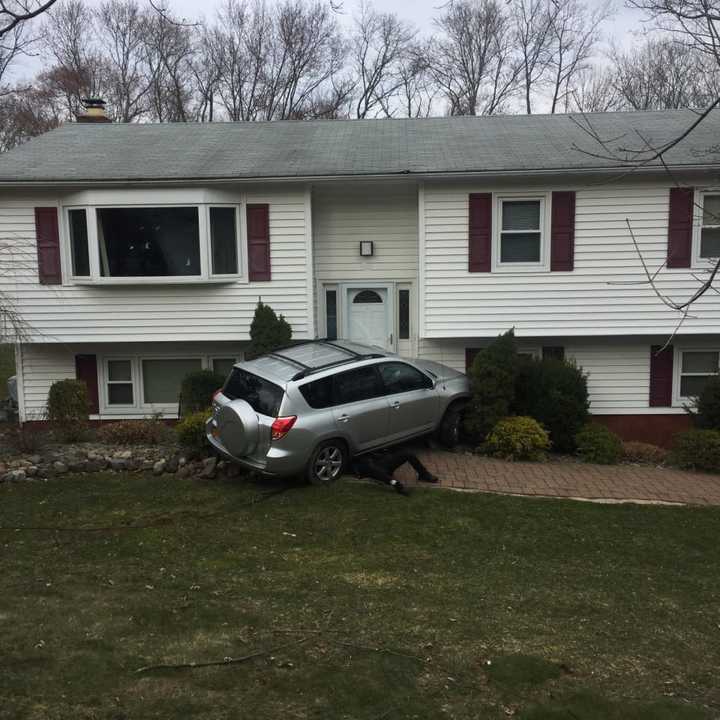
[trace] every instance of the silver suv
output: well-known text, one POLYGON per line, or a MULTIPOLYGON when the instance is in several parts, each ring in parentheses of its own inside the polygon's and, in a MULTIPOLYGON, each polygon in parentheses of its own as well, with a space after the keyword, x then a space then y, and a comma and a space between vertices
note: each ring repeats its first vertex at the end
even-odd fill
POLYGON ((428 360, 408 360, 375 348, 344 341, 319 340, 301 343, 235 365, 224 386, 213 398, 213 414, 206 424, 207 439, 223 456, 269 476, 288 476, 305 473, 311 482, 329 483, 341 475, 351 457, 433 432, 448 447, 458 443, 460 411, 470 395, 467 376, 448 367, 428 360))

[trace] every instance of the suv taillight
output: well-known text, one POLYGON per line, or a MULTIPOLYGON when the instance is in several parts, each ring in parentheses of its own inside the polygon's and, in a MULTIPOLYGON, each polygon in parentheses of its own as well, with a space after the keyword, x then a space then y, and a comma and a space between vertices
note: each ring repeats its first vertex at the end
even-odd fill
POLYGON ((274 420, 271 427, 271 437, 272 441, 281 439, 288 433, 295 423, 297 419, 297 416, 289 416, 287 417, 279 417, 274 420))

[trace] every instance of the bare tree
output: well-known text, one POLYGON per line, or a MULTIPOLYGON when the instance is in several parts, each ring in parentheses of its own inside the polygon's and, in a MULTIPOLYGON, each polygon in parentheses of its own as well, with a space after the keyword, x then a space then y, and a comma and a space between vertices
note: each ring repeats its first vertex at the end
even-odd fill
POLYGON ((192 120, 192 106, 194 94, 192 63, 194 48, 192 36, 192 27, 175 18, 166 9, 149 18, 145 35, 145 48, 150 80, 150 117, 160 122, 187 122, 192 120))
POLYGON ((573 85, 562 98, 564 111, 568 112, 577 111, 581 113, 610 112, 622 108, 622 100, 618 95, 615 85, 615 73, 613 68, 585 67, 578 71, 573 80, 573 85))
MULTIPOLYGON (((407 117, 427 117, 431 115, 438 90, 431 73, 431 68, 427 44, 417 43, 400 64, 398 71, 401 82, 398 92, 397 105, 398 112, 407 117)), ((389 117, 392 113, 386 109, 386 113, 389 117)))
POLYGON ((520 73, 526 113, 531 115, 533 98, 542 85, 546 84, 553 52, 552 44, 554 24, 561 5, 559 0, 514 0, 512 8, 512 40, 520 55, 520 73))
MULTIPOLYGON (((554 113, 565 106, 571 93, 576 90, 578 83, 586 81, 591 60, 596 50, 602 24, 611 16, 611 5, 605 2, 591 10, 583 3, 576 0, 553 0, 557 5, 557 11, 554 15, 551 28, 552 42, 552 54, 549 63, 549 70, 551 86, 551 101, 550 112, 554 113)), ((597 93, 602 86, 595 84, 596 101, 600 99, 597 93)))
POLYGON ((701 108, 707 106, 717 94, 720 69, 706 54, 668 37, 649 38, 640 48, 622 53, 616 51, 613 56, 615 67, 615 88, 625 107, 635 110, 669 109, 688 107, 701 108))
POLYGON ((22 28, 24 24, 44 13, 54 5, 57 0, 0 0, 0 40, 5 36, 17 29, 22 28))
POLYGON ((330 7, 320 2, 305 4, 300 0, 287 0, 275 10, 274 25, 274 37, 267 67, 265 102, 263 114, 266 119, 286 119, 306 116, 307 109, 339 73, 343 66, 347 50, 345 41, 330 7))
POLYGON ((497 0, 452 0, 443 14, 435 21, 440 33, 430 47, 432 61, 430 68, 433 78, 448 102, 450 114, 459 115, 493 114, 501 110, 515 88, 520 69, 512 50, 509 19, 503 5, 497 0))
POLYGON ((108 102, 110 111, 114 118, 122 122, 132 122, 140 119, 148 111, 151 82, 147 59, 146 36, 150 19, 148 13, 142 10, 136 0, 107 0, 99 6, 96 15, 96 23, 98 30, 98 41, 105 53, 106 76, 105 81, 105 98, 108 102))
POLYGON ((406 80, 403 70, 407 71, 408 67, 407 62, 411 57, 416 31, 407 23, 399 19, 394 13, 379 13, 368 3, 363 0, 360 6, 360 14, 355 20, 355 31, 351 38, 351 72, 356 81, 356 97, 354 101, 354 115, 358 118, 364 118, 381 112, 388 116, 391 112, 394 98, 403 87, 406 80))

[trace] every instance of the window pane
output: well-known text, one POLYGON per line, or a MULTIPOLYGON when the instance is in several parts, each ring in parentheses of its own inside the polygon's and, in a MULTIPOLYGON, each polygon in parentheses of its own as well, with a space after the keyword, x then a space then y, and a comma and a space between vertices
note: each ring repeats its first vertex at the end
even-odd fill
POLYGON ((326 290, 326 334, 328 339, 332 340, 337 339, 337 294, 336 290, 326 290))
POLYGON ((410 318, 409 299, 410 292, 406 289, 401 289, 399 292, 398 305, 399 309, 398 328, 398 335, 399 339, 409 339, 410 334, 409 331, 410 318))
POLYGON ((112 383, 108 385, 108 403, 111 405, 130 405, 134 404, 133 395, 133 388, 132 384, 118 383, 112 383))
POLYGON ((700 395, 706 384, 713 377, 712 375, 704 376, 690 376, 681 376, 681 388, 680 393, 682 397, 696 397, 700 395))
POLYGON ((284 393, 281 387, 260 377, 239 368, 235 368, 227 381, 223 391, 224 395, 230 399, 243 399, 258 413, 272 417, 277 417, 284 393))
POLYGON ((703 225, 720 225, 720 195, 705 195, 703 201, 703 225))
POLYGON ((201 369, 201 359, 151 359, 153 360, 142 360, 143 393, 144 391, 143 402, 147 404, 165 403, 172 404, 179 402, 180 387, 182 380, 187 374, 201 369))
POLYGON ((364 400, 383 395, 384 390, 380 383, 379 377, 374 366, 370 366, 339 374, 335 376, 334 395, 338 404, 344 404, 364 400))
POLYGON ((227 378, 232 370, 236 360, 232 358, 216 358, 212 360, 212 365, 213 371, 227 378))
POLYGON ((682 373, 702 373, 713 374, 718 371, 718 353, 714 351, 705 352, 684 352, 682 355, 682 373))
POLYGON ((502 230, 539 230, 540 226, 540 201, 503 201, 502 206, 502 230))
POLYGON ((501 262, 540 262, 540 233, 522 233, 504 234, 503 232, 501 239, 501 262))
POLYGON ((89 264, 88 243, 87 216, 84 209, 69 210, 69 225, 71 245, 72 265, 72 274, 75 276, 90 276, 89 264))
POLYGON ((191 276, 200 274, 200 253, 198 211, 195 207, 144 208, 97 208, 99 254, 101 275, 108 277, 142 277, 191 276))
POLYGON ((310 407, 318 409, 333 406, 333 376, 320 379, 300 386, 300 391, 303 396, 310 407))
POLYGON ((432 387, 432 382, 422 373, 416 369, 404 363, 384 363, 380 365, 380 371, 387 393, 392 394, 432 387))
POLYGON ((701 244, 700 255, 704 258, 715 258, 720 257, 720 228, 704 228, 701 232, 701 244))
POLYGON ((110 360, 108 363, 108 379, 111 381, 131 381, 131 360, 110 360))
POLYGON ((236 226, 236 209, 229 207, 211 207, 210 212, 210 218, 212 253, 212 274, 233 274, 238 272, 236 226))

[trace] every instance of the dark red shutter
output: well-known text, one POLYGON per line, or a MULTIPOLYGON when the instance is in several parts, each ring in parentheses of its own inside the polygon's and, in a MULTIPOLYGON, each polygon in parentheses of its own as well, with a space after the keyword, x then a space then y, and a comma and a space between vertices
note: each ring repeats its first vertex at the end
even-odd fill
POLYGON ((480 348, 465 348, 465 358, 466 372, 468 372, 472 366, 476 356, 480 352, 480 348))
POLYGON ((492 221, 492 193, 487 193, 469 195, 469 272, 491 272, 492 221))
POLYGON ((649 403, 649 407, 668 407, 672 405, 673 365, 673 360, 674 354, 672 345, 667 347, 661 351, 661 346, 652 346, 650 352, 650 380, 649 403))
POLYGON ((572 271, 574 267, 575 215, 575 207, 576 195, 574 191, 552 192, 551 229, 551 271, 572 271))
POLYGON ((39 283, 46 285, 62 284, 61 272, 60 247, 58 227, 58 212, 56 207, 35 207, 35 217, 39 283))
POLYGON ((91 415, 99 413, 99 396, 98 385, 97 362, 96 355, 75 355, 76 378, 82 381, 87 385, 90 410, 91 415))
POLYGON ((271 281, 270 243, 269 220, 269 205, 264 204, 247 205, 248 264, 250 281, 271 281))
POLYGON ((668 235, 667 268, 687 268, 691 266, 694 192, 693 188, 671 188, 669 195, 669 212, 668 235))

